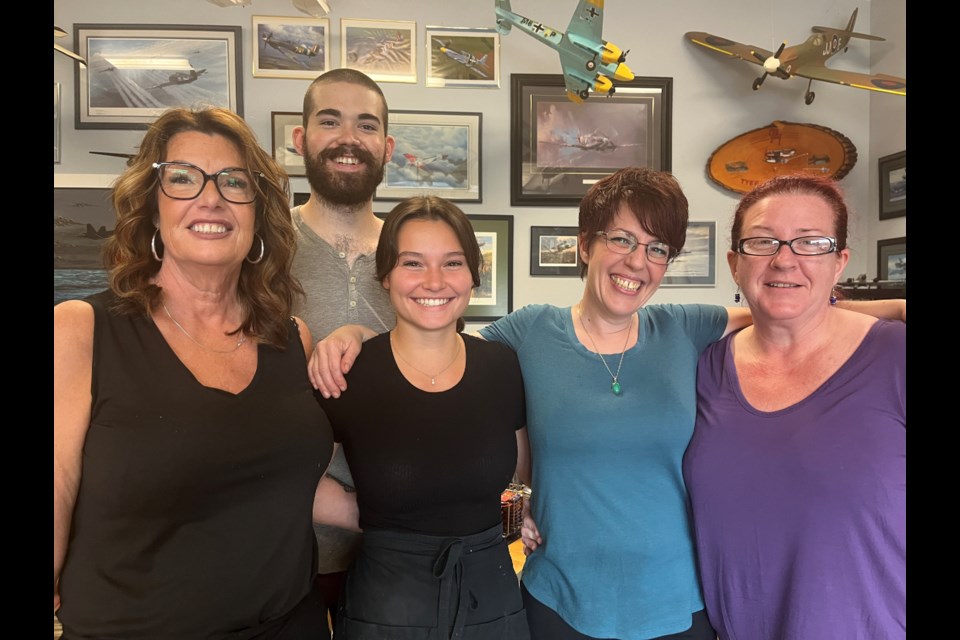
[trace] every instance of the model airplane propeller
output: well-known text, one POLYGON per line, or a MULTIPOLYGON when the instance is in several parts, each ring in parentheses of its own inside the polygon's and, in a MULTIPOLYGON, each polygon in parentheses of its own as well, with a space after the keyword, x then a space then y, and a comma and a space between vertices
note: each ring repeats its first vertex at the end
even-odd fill
POLYGON ((625 63, 627 51, 622 52, 619 47, 602 39, 603 8, 604 0, 580 0, 565 33, 561 32, 513 12, 509 0, 495 0, 496 25, 499 33, 507 35, 514 25, 559 52, 568 98, 576 103, 587 99, 591 90, 610 96, 616 92, 612 80, 629 81, 634 80, 634 74, 625 63))
POLYGON ((769 74, 785 80, 795 76, 809 79, 808 86, 804 96, 805 104, 811 104, 816 96, 811 87, 814 80, 829 82, 853 87, 905 96, 907 79, 883 74, 868 74, 832 69, 825 66, 826 61, 838 53, 847 50, 849 41, 854 38, 878 41, 885 40, 880 37, 853 31, 858 9, 854 10, 845 28, 815 26, 810 30, 814 33, 802 44, 790 47, 783 42, 775 53, 750 45, 741 44, 722 37, 703 32, 688 32, 684 36, 694 43, 716 52, 737 58, 763 67, 765 73, 753 81, 752 90, 758 90, 769 74))

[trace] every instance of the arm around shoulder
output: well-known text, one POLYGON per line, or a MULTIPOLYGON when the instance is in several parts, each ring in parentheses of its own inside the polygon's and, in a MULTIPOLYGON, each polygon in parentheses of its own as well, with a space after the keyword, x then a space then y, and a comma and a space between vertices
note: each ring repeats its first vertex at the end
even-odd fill
POLYGON ((67 301, 54 307, 54 610, 59 607, 58 582, 66 554, 73 511, 79 487, 82 468, 82 451, 91 415, 92 399, 91 386, 92 378, 94 313, 91 305, 81 301, 67 301))
POLYGON ((883 319, 906 322, 906 299, 890 299, 886 300, 838 300, 837 307, 883 319))

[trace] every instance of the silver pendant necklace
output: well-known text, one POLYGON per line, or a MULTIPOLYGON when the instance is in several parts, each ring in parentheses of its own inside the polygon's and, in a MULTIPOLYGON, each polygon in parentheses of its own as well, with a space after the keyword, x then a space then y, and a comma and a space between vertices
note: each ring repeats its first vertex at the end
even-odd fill
POLYGON ((611 390, 614 395, 620 396, 622 392, 622 387, 619 381, 619 376, 623 362, 633 322, 633 317, 631 317, 630 325, 627 327, 625 339, 616 374, 614 374, 604 359, 592 336, 587 328, 582 315, 582 306, 578 303, 577 311, 581 324, 597 355, 608 372, 611 377, 611 390))
POLYGON ((229 354, 237 351, 246 341, 245 333, 241 332, 236 344, 232 349, 226 350, 218 350, 208 347, 197 340, 172 316, 163 300, 161 300, 161 305, 167 316, 176 327, 193 342, 202 348, 210 352, 218 354, 229 354))

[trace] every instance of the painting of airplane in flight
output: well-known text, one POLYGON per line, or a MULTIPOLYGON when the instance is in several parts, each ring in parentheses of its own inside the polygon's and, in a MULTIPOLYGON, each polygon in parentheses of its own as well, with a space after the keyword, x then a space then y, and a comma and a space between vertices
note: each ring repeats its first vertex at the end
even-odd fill
POLYGON ((358 19, 341 19, 341 64, 345 67, 362 71, 376 81, 416 83, 416 23, 404 21, 382 21, 358 19))
POLYGON ((200 103, 230 109, 242 115, 242 76, 239 63, 240 27, 155 26, 144 28, 121 25, 77 25, 78 46, 88 65, 79 69, 76 128, 144 128, 169 107, 187 107, 200 103))
POLYGON ((253 16, 254 43, 253 72, 254 77, 267 77, 313 79, 329 69, 329 20, 325 18, 310 18, 253 16))
POLYGON ((648 105, 644 103, 595 103, 587 112, 570 103, 561 102, 538 104, 537 144, 536 153, 537 163, 540 167, 559 168, 589 168, 601 171, 610 171, 625 166, 645 166, 650 164, 647 154, 647 132, 645 124, 649 118, 646 112, 648 105))
POLYGON ((437 195, 453 200, 480 201, 480 133, 481 113, 456 113, 400 111, 390 110, 390 132, 396 141, 393 153, 385 168, 385 176, 376 194, 379 199, 400 199, 415 195, 428 194, 437 195))
POLYGON ((607 96, 615 94, 614 81, 632 81, 635 75, 625 63, 628 51, 623 51, 617 46, 602 39, 604 0, 580 0, 565 33, 513 12, 509 0, 495 0, 496 29, 504 36, 515 26, 558 52, 569 99, 575 102, 581 102, 587 99, 591 91, 607 96))
POLYGON ((428 26, 426 32, 428 55, 426 71, 426 87, 499 87, 499 33, 494 29, 441 29, 428 26))
POLYGON ((722 37, 703 32, 687 32, 684 37, 696 44, 718 53, 762 66, 764 72, 753 81, 752 90, 759 90, 768 75, 787 80, 794 76, 809 79, 803 102, 808 105, 814 101, 816 95, 811 86, 814 80, 827 82, 896 95, 906 96, 906 79, 884 74, 870 74, 827 68, 826 61, 841 52, 846 52, 852 39, 883 41, 885 38, 853 31, 859 9, 855 8, 845 28, 815 26, 810 29, 813 33, 803 44, 787 47, 784 41, 774 53, 756 46, 741 44, 722 37))

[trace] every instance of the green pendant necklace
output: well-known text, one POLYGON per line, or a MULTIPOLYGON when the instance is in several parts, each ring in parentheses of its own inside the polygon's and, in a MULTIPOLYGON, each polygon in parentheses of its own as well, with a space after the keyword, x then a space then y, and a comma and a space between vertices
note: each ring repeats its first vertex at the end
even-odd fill
POLYGON ((630 325, 627 327, 626 336, 620 358, 616 374, 614 374, 604 359, 592 336, 587 328, 582 316, 582 307, 578 303, 577 310, 579 319, 584 330, 601 362, 611 376, 611 390, 614 395, 620 396, 622 392, 622 387, 619 381, 619 376, 624 358, 626 348, 628 343, 633 322, 633 317, 631 317, 630 325))

